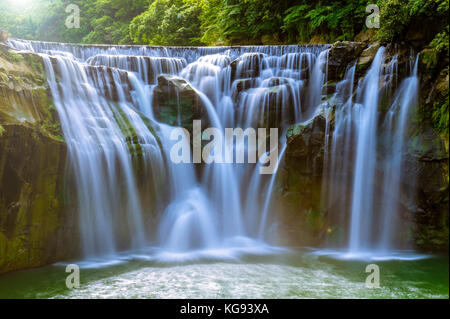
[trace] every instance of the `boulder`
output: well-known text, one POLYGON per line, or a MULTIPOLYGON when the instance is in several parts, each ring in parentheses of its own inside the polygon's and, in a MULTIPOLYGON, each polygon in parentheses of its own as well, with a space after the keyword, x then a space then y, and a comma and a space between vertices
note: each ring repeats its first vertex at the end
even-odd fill
POLYGON ((326 120, 324 116, 320 114, 306 122, 293 125, 289 128, 286 134, 286 141, 287 145, 286 152, 286 160, 294 167, 303 174, 321 176, 322 174, 325 136, 326 120))
POLYGON ((189 130, 192 129, 193 120, 202 120, 202 125, 206 125, 208 121, 208 116, 207 111, 201 98, 193 87, 184 79, 177 76, 163 75, 158 76, 158 85, 154 88, 153 95, 153 110, 156 119, 170 125, 183 127, 189 130))

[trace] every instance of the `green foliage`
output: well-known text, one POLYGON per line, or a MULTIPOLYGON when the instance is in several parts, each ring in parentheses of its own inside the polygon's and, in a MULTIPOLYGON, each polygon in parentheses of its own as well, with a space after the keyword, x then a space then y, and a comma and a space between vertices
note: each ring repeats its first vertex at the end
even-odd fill
POLYGON ((224 43, 225 39, 221 31, 219 24, 219 13, 222 8, 223 4, 223 0, 212 0, 208 1, 201 1, 200 6, 202 10, 202 13, 200 17, 201 25, 201 29, 202 33, 201 42, 205 44, 211 44, 224 43))
POLYGON ((438 101, 434 102, 433 107, 432 119, 434 127, 438 132, 443 133, 448 135, 449 131, 449 98, 447 94, 445 101, 442 104, 438 101))
POLYGON ((301 4, 290 8, 286 11, 286 15, 284 19, 283 29, 288 32, 288 36, 291 41, 297 40, 303 42, 309 41, 310 37, 315 34, 319 34, 324 35, 329 42, 336 40, 351 40, 362 27, 364 25, 365 9, 369 1, 363 0, 356 1, 348 0, 338 2, 334 1, 310 1, 304 0, 301 4))
POLYGON ((178 0, 173 1, 169 0, 155 0, 144 13, 140 14, 131 21, 129 28, 130 39, 135 43, 141 44, 162 45, 199 45, 200 27, 200 18, 201 10, 198 1, 178 0))
POLYGON ((441 32, 437 34, 433 40, 431 41, 430 46, 438 52, 443 52, 448 54, 449 48, 449 26, 447 25, 445 29, 441 32))

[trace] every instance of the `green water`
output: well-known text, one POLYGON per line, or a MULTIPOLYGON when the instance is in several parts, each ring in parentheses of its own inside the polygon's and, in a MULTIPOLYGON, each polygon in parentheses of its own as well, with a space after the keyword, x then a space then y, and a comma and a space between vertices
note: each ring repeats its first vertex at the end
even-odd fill
POLYGON ((272 254, 254 254, 235 256, 228 258, 210 258, 180 262, 163 262, 150 257, 131 255, 119 258, 117 264, 81 263, 80 288, 70 290, 65 286, 66 275, 64 263, 40 268, 12 273, 0 276, 0 298, 7 298, 449 298, 449 263, 448 256, 432 256, 423 259, 409 260, 364 261, 335 259, 328 256, 322 256, 303 250, 292 250, 287 252, 272 254), (368 275, 365 271, 367 264, 376 264, 380 271, 380 288, 367 288, 365 282, 368 275))

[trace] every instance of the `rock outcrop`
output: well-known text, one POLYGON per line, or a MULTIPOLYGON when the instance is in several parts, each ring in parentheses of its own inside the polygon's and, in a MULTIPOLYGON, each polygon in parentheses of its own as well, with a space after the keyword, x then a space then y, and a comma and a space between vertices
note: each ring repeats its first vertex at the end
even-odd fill
POLYGON ((65 189, 71 185, 65 178, 67 149, 61 134, 57 113, 49 94, 40 56, 28 53, 17 53, 0 44, 0 273, 25 268, 35 267, 76 256, 78 252, 77 229, 78 221, 74 213, 70 208, 74 200, 66 196, 65 189))

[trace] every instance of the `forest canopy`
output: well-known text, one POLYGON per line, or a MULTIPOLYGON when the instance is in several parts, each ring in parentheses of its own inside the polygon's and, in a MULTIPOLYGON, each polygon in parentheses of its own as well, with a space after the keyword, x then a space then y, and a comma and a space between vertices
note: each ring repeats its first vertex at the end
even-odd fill
POLYGON ((0 0, 0 29, 7 29, 13 37, 63 42, 118 44, 183 45, 277 44, 316 42, 329 43, 338 40, 352 40, 359 33, 367 30, 365 23, 367 17, 366 6, 371 3, 376 3, 381 9, 380 29, 376 29, 376 39, 383 41, 400 41, 414 37, 414 32, 422 33, 423 40, 442 51, 448 50, 448 16, 449 0, 344 0, 340 1, 286 0, 269 1, 263 0, 0 0), (76 4, 80 9, 80 28, 66 28, 65 22, 68 15, 65 9, 70 4, 76 4), (422 25, 427 25, 426 31, 422 25))

